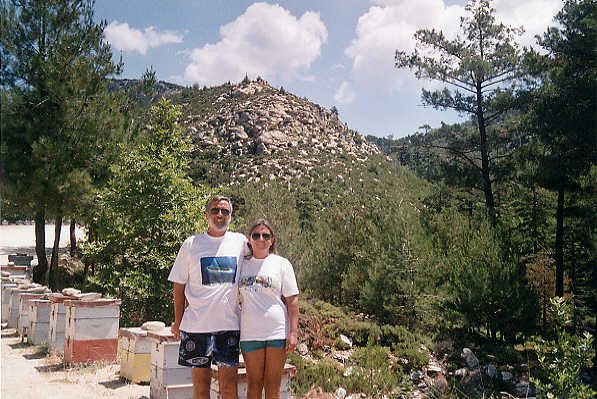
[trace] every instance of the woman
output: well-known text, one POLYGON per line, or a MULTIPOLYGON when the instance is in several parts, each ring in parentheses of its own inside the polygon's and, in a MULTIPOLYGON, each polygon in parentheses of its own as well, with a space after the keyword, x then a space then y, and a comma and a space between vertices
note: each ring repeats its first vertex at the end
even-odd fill
POLYGON ((250 257, 243 263, 239 285, 241 308, 241 326, 240 345, 246 365, 248 381, 247 399, 261 399, 264 388, 266 399, 280 398, 280 390, 281 378, 287 355, 295 349, 297 342, 298 320, 298 288, 292 266, 288 260, 278 255, 275 246, 275 238, 272 228, 266 220, 259 218, 249 230, 248 245, 251 251, 250 257))

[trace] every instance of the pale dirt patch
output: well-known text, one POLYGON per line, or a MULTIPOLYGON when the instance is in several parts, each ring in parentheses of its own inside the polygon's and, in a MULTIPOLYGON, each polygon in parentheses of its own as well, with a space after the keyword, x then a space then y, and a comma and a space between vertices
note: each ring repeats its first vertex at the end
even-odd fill
POLYGON ((102 398, 125 399, 149 399, 149 385, 131 384, 119 378, 119 364, 100 362, 83 366, 64 367, 61 358, 47 355, 43 347, 23 345, 13 329, 2 329, 1 361, 0 365, 1 379, 1 398, 6 399, 38 399, 42 398, 71 399, 89 399, 102 398))
MULTIPOLYGON (((1 328, 1 360, 0 364, 1 384, 0 399, 91 399, 102 398, 125 399, 149 399, 149 385, 130 384, 118 378, 119 365, 102 362, 87 366, 64 367, 61 358, 47 355, 43 347, 23 344, 15 333, 14 329, 1 328)), ((35 237, 33 225, 1 225, 0 230, 0 264, 6 264, 8 254, 23 252, 35 255, 35 237)), ((50 252, 54 237, 54 225, 46 225, 46 247, 50 252)), ((65 248, 69 243, 69 225, 63 225, 60 243, 65 248)), ((80 228, 77 232, 77 239, 83 239, 84 233, 80 228)))

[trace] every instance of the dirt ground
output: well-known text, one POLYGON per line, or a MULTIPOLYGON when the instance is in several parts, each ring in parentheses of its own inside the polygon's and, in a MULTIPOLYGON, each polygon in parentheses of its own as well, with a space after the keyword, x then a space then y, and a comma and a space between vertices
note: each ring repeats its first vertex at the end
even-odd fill
MULTIPOLYGON (((45 346, 32 346, 21 343, 14 329, 7 329, 3 324, 1 332, 1 360, 0 364, 1 384, 1 399, 38 399, 42 398, 59 399, 87 399, 104 398, 127 399, 149 399, 149 385, 130 384, 119 379, 119 364, 97 363, 85 366, 64 367, 61 358, 47 355, 45 346)), ((8 254, 19 252, 35 255, 34 225, 7 226, 3 224, 0 228, 0 264, 6 264, 8 254)), ((46 246, 52 247, 54 236, 53 226, 46 226, 46 246)), ((68 226, 63 226, 61 237, 61 246, 67 246, 69 241, 68 234, 68 226)), ((77 237, 82 237, 83 231, 78 231, 77 237)))

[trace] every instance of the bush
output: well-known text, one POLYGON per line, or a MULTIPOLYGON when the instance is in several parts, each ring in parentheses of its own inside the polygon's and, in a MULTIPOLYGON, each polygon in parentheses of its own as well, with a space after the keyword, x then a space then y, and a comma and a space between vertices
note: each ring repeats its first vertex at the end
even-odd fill
POLYGON ((554 330, 554 339, 547 341, 537 336, 533 343, 534 350, 537 355, 538 363, 537 374, 531 380, 536 386, 538 398, 585 399, 594 398, 597 393, 581 381, 581 372, 591 366, 591 360, 594 353, 592 344, 594 338, 586 331, 582 337, 571 335, 565 329, 570 322, 570 310, 563 298, 555 297, 550 300, 549 314, 554 330))
POLYGON ((97 265, 97 274, 91 278, 92 286, 105 294, 122 299, 121 314, 122 325, 138 325, 147 320, 161 320, 168 322, 173 319, 172 302, 172 284, 166 280, 180 246, 186 237, 206 228, 203 206, 210 193, 205 188, 193 186, 185 174, 191 147, 177 123, 180 116, 179 108, 171 105, 168 100, 163 100, 152 108, 152 118, 146 142, 126 151, 120 164, 113 167, 111 177, 106 187, 97 195, 94 219, 94 240, 82 247, 83 259, 97 265))
POLYGON ((500 339, 512 342, 516 339, 518 334, 526 335, 534 331, 539 313, 539 306, 536 295, 527 280, 525 267, 517 258, 515 253, 503 243, 498 233, 488 223, 484 222, 477 229, 473 230, 465 240, 458 240, 459 244, 445 257, 445 263, 449 265, 450 276, 448 276, 446 309, 453 311, 471 328, 484 329, 491 339, 500 339))

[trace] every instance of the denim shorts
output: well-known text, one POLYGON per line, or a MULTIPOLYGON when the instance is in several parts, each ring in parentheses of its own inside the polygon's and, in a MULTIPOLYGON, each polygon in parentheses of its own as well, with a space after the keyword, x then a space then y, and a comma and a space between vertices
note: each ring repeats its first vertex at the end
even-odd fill
POLYGON ((243 353, 245 353, 267 348, 286 348, 286 339, 280 339, 278 340, 253 341, 241 341, 240 346, 243 353))
POLYGON ((224 331, 212 333, 188 333, 181 330, 181 342, 179 350, 179 357, 178 364, 184 366, 196 368, 207 368, 211 367, 212 360, 218 367, 231 367, 238 366, 239 356, 239 343, 240 333, 237 329, 236 331, 224 331))

